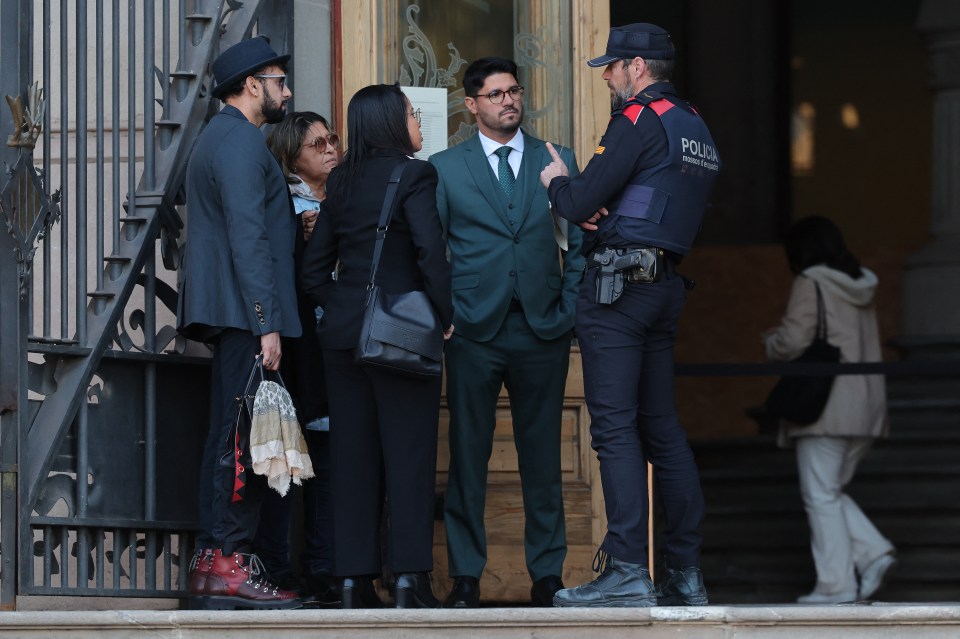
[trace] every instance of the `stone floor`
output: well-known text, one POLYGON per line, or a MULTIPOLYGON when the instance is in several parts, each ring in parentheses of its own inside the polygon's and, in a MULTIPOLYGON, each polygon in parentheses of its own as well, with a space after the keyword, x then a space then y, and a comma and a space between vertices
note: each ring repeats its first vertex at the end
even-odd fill
POLYGON ((827 639, 955 639, 960 636, 960 603, 952 604, 907 605, 887 604, 823 606, 711 606, 700 608, 665 607, 645 609, 558 609, 492 608, 464 611, 438 610, 367 610, 333 611, 309 610, 257 612, 206 612, 163 610, 55 611, 21 611, 0 613, 0 637, 53 637, 75 639, 149 637, 153 639, 206 639, 215 637, 289 639, 307 637, 337 637, 346 639, 436 639, 448 637, 584 639, 630 638, 655 639, 808 639, 815 636, 827 639))

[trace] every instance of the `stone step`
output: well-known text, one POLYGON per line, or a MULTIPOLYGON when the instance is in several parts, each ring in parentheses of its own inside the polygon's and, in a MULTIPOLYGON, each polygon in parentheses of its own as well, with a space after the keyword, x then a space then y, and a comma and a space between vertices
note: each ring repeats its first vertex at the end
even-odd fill
POLYGON ((84 639, 219 637, 228 636, 232 639, 298 639, 305 637, 355 639, 437 639, 444 637, 515 639, 546 636, 552 639, 664 639, 672 636, 687 639, 804 639, 820 636, 836 639, 863 639, 869 637, 907 637, 914 639, 954 639, 960 635, 960 604, 922 605, 875 604, 832 606, 728 606, 641 608, 577 608, 563 609, 493 608, 473 610, 312 610, 237 612, 139 611, 122 610, 91 612, 7 612, 0 616, 0 637, 84 639))
MULTIPOLYGON (((703 523, 704 551, 726 551, 733 552, 743 549, 758 552, 778 551, 787 548, 809 548, 809 534, 806 517, 800 504, 790 513, 764 514, 754 516, 747 520, 741 515, 728 516, 710 514, 703 523)), ((957 543, 957 537, 960 530, 960 513, 944 514, 936 510, 925 513, 906 516, 897 512, 870 513, 872 520, 879 530, 899 547, 949 546, 957 543)))
MULTIPOLYGON (((960 474, 938 475, 934 473, 896 475, 891 473, 877 478, 857 477, 847 491, 867 513, 901 510, 905 512, 938 509, 954 513, 960 510, 960 501, 956 497, 960 492, 960 474)), ((726 514, 766 512, 770 513, 794 510, 800 502, 799 491, 794 478, 776 476, 767 478, 727 478, 720 482, 702 481, 708 513, 726 514)))
MULTIPOLYGON (((704 550, 701 561, 707 587, 713 603, 728 604, 765 601, 769 603, 790 602, 811 589, 816 579, 813 563, 808 544, 801 547, 786 547, 779 549, 704 550)), ((955 576, 960 570, 960 548, 930 546, 922 548, 898 548, 898 563, 888 576, 886 586, 873 597, 885 601, 947 601, 960 600, 960 585, 955 576)))

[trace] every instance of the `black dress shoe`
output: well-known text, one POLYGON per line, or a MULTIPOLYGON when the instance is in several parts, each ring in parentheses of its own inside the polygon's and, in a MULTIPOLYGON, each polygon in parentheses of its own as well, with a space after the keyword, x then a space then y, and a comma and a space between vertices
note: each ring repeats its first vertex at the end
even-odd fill
POLYGON ((536 607, 554 607, 553 599, 558 590, 564 589, 564 585, 559 576, 551 575, 542 578, 536 581, 531 588, 531 606, 536 607))
POLYGON ((424 572, 416 573, 402 573, 397 576, 394 592, 395 608, 440 608, 440 603, 433 594, 429 573, 424 572))
POLYGON ((702 573, 698 566, 689 566, 677 569, 666 567, 666 578, 659 586, 657 590, 657 600, 659 606, 704 606, 708 604, 708 598, 704 585, 702 573))
POLYGON ((370 608, 381 608, 383 604, 379 597, 374 586, 372 577, 366 576, 358 577, 347 577, 343 579, 342 590, 342 608, 347 609, 370 608))
POLYGON ((328 573, 321 573, 313 575, 307 575, 304 579, 307 596, 311 598, 316 603, 316 607, 325 609, 336 608, 340 608, 342 601, 342 591, 341 580, 328 573))
POLYGON ((644 565, 625 562, 608 555, 601 575, 594 580, 577 587, 558 591, 554 598, 554 605, 560 607, 650 607, 658 605, 654 586, 651 580, 648 568, 644 565))
POLYGON ((452 590, 443 603, 443 607, 448 608, 477 608, 479 605, 479 579, 468 576, 457 576, 452 590))

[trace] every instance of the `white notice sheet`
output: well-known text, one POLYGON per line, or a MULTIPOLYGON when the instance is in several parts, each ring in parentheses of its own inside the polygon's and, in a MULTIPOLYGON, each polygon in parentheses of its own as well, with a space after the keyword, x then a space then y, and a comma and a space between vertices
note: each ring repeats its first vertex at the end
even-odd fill
POLYGON ((421 109, 421 129, 423 136, 423 149, 415 154, 416 158, 425 160, 431 155, 447 148, 447 119, 448 115, 447 104, 448 96, 446 88, 436 88, 404 86, 400 88, 408 98, 415 109, 421 109))

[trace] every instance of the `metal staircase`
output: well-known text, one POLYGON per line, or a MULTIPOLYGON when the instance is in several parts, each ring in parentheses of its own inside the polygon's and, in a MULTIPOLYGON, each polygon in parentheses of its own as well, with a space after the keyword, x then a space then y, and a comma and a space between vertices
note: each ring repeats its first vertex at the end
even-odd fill
MULTIPOLYGON (((17 397, 2 410, 2 583, 0 605, 13 607, 13 594, 176 595, 184 588, 196 505, 176 498, 192 494, 207 405, 204 349, 184 342, 171 326, 176 308, 175 272, 179 267, 182 220, 178 209, 189 152, 211 111, 208 68, 219 51, 251 35, 268 6, 275 13, 287 3, 203 0, 124 3, 90 2, 89 11, 53 12, 48 5, 18 0, 0 7, 0 33, 25 14, 44 28, 19 32, 19 81, 32 75, 34 55, 42 72, 42 86, 59 97, 44 114, 39 161, 31 148, 20 148, 6 179, 1 178, 0 206, 17 254, 2 256, 3 315, 17 307, 18 343, 2 332, 3 357, 27 358, 16 367, 5 367, 4 387, 17 397), (170 274, 157 274, 157 256, 170 274), (33 31, 43 33, 42 42, 32 42, 33 31), (119 203, 124 182, 127 188, 126 202, 119 203), (54 26, 61 41, 50 41, 54 26), (18 278, 8 277, 15 262, 18 278)), ((43 109, 34 103, 33 118, 43 109)))

